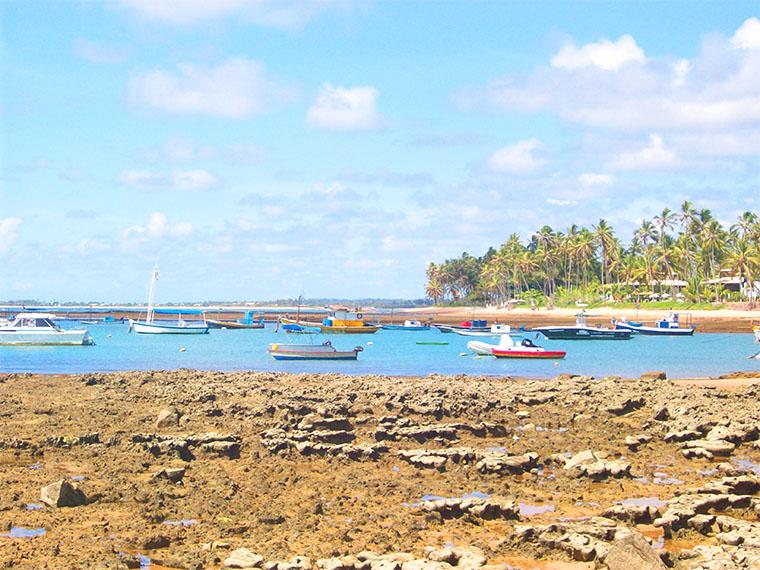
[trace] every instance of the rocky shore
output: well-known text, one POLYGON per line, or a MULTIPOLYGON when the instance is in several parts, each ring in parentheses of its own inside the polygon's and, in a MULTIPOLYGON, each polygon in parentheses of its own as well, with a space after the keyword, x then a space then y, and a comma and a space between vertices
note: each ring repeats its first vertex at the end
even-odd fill
POLYGON ((728 380, 700 385, 658 379, 656 374, 640 379, 567 377, 536 381, 507 378, 443 377, 403 378, 208 372, 182 370, 66 376, 0 375, 0 568, 256 568, 267 570, 473 570, 609 568, 613 570, 760 568, 760 383, 728 380))

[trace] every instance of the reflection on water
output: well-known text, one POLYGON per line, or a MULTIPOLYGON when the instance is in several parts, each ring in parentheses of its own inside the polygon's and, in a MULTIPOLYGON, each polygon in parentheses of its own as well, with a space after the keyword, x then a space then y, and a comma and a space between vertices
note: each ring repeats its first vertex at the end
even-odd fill
POLYGON ((549 512, 554 512, 556 509, 553 504, 540 504, 534 505, 520 502, 519 505, 519 512, 521 516, 531 516, 540 515, 549 512))
POLYGON ((15 527, 11 527, 8 533, 0 535, 5 537, 12 538, 31 538, 44 535, 46 534, 46 530, 43 528, 35 528, 15 527))

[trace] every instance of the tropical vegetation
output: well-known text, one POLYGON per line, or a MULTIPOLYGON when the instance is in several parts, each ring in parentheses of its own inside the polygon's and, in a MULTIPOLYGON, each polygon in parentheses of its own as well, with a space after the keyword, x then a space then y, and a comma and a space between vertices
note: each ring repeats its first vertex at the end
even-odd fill
POLYGON ((495 304, 526 302, 536 305, 576 302, 605 302, 680 301, 692 303, 721 302, 756 298, 755 282, 760 279, 760 219, 757 214, 746 210, 728 228, 720 223, 708 209, 697 210, 691 202, 685 201, 677 212, 666 208, 651 220, 643 220, 627 245, 617 236, 613 227, 604 218, 590 228, 571 225, 564 233, 546 225, 535 232, 526 244, 513 232, 499 248, 492 247, 479 258, 466 253, 439 263, 431 262, 427 269, 426 295, 435 303, 456 302, 495 304))

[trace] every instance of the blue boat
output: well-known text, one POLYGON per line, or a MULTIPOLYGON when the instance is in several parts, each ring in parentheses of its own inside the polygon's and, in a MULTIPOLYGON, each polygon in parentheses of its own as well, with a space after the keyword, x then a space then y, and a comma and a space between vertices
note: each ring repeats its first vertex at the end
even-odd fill
POLYGON ((393 330, 416 331, 426 331, 431 329, 431 325, 423 324, 417 320, 405 320, 403 325, 398 325, 392 324, 382 325, 381 328, 385 330, 393 330))

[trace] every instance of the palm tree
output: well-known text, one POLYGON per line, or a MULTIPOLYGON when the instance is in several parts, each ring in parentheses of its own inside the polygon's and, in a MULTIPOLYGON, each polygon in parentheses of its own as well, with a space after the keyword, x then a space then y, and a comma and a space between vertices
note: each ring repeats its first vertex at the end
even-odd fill
POLYGON ((661 247, 666 235, 666 230, 674 228, 674 222, 677 215, 668 208, 664 208, 662 212, 659 216, 655 216, 654 222, 658 229, 659 234, 658 237, 658 243, 661 247))

